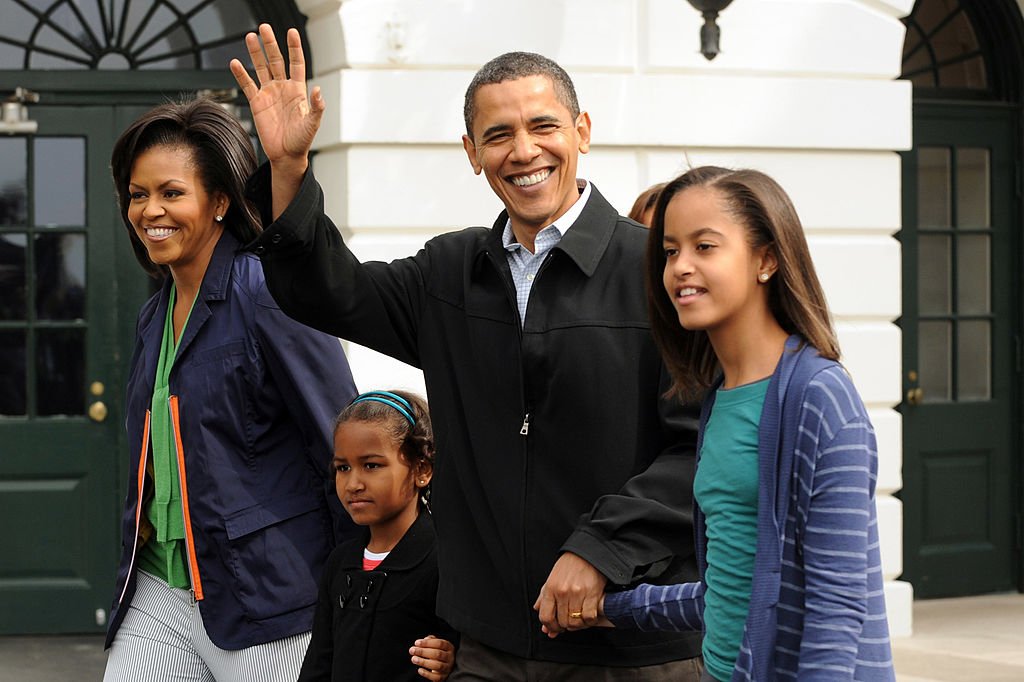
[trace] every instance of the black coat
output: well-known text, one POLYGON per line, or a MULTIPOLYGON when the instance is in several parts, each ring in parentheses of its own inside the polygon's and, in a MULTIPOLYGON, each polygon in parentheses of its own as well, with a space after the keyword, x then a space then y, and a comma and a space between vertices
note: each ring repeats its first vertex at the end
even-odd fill
POLYGON ((357 261, 323 210, 323 194, 308 172, 295 199, 275 222, 270 223, 269 167, 264 166, 250 182, 250 194, 262 209, 268 229, 250 246, 261 256, 272 295, 288 314, 307 324, 387 354, 424 370, 437 448, 432 503, 439 547, 438 613, 464 635, 489 646, 529 659, 604 665, 642 666, 699 655, 699 635, 633 632, 596 628, 549 639, 542 633, 533 604, 561 551, 572 551, 591 563, 615 584, 697 580, 693 550, 692 497, 697 411, 662 398, 669 380, 650 334, 643 275, 646 229, 620 216, 595 188, 580 216, 550 253, 534 281, 524 328, 520 325, 513 282, 500 237, 508 216, 502 212, 491 229, 476 227, 432 238, 417 255, 387 263, 357 261))
POLYGON ((369 538, 368 534, 344 543, 334 550, 327 561, 321 583, 312 636, 299 677, 299 682, 394 682, 422 680, 408 651, 416 640, 431 634, 458 644, 458 635, 436 615, 437 569, 436 537, 430 515, 423 512, 375 571, 362 571, 363 551, 369 538))

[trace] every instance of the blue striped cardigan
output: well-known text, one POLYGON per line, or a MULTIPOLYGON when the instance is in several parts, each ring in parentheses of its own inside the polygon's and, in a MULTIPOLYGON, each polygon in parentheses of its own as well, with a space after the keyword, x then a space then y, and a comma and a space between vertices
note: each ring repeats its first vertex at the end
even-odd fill
MULTIPOLYGON (((884 599, 874 492, 877 478, 877 451, 874 433, 865 408, 845 370, 837 363, 820 357, 817 351, 791 336, 769 385, 759 427, 758 534, 751 599, 741 647, 732 677, 732 681, 789 679, 810 680, 894 680, 884 599)), ((704 582, 664 586, 646 585, 605 596, 604 614, 615 626, 654 630, 703 630, 704 582)), ((706 571, 706 519, 695 507, 695 535, 701 575, 706 571)), ((702 407, 701 435, 711 411, 716 385, 702 407)))

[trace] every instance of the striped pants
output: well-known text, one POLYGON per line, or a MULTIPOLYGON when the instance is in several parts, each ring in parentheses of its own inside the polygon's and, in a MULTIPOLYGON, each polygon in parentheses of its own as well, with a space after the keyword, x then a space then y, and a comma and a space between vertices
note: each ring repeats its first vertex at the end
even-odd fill
POLYGON ((193 605, 189 591, 169 587, 166 583, 139 570, 135 595, 109 651, 103 682, 293 682, 297 679, 311 634, 305 633, 236 651, 220 649, 208 637, 197 605, 193 605))

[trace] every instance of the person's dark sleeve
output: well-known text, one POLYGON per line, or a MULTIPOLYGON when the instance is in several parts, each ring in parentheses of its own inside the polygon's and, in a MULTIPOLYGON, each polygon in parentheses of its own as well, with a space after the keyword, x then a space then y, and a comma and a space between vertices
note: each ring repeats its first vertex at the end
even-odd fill
POLYGON ((330 682, 332 674, 334 641, 332 613, 333 607, 329 589, 330 579, 335 570, 336 564, 333 554, 327 562, 320 580, 319 594, 314 617, 311 638, 302 665, 298 682, 330 682))
POLYGON ((269 165, 265 163, 250 179, 246 189, 247 196, 258 207, 266 227, 263 233, 245 248, 261 257, 269 291, 285 313, 308 326, 371 348, 419 368, 417 332, 422 304, 427 256, 423 250, 415 257, 396 260, 389 264, 377 262, 360 263, 347 247, 337 227, 324 213, 322 190, 310 170, 304 177, 297 195, 276 221, 271 221, 271 181, 269 165))
POLYGON ((333 456, 333 426, 336 416, 355 396, 357 392, 347 360, 338 339, 305 326, 285 315, 271 298, 266 290, 260 292, 256 305, 255 325, 257 338, 268 373, 288 407, 289 414, 302 432, 306 453, 314 470, 321 476, 325 498, 334 520, 336 543, 351 535, 356 528, 338 500, 330 467, 333 456))
MULTIPOLYGON (((580 555, 616 585, 627 585, 642 581, 655 581, 671 566, 677 575, 681 566, 686 566, 685 580, 697 579, 693 531, 693 484, 696 460, 696 440, 699 421, 699 406, 685 405, 674 398, 661 397, 658 406, 665 446, 647 468, 628 480, 618 492, 600 497, 589 512, 583 515, 561 550, 580 555)), ((668 373, 663 368, 661 380, 662 396, 669 385, 668 373)))

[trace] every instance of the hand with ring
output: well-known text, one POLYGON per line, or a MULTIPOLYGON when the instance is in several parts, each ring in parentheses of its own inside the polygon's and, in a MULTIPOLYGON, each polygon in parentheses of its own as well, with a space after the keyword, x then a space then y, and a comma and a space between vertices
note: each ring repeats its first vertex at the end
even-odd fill
POLYGON ((583 629, 598 624, 598 608, 607 580, 594 566, 576 554, 565 552, 557 560, 534 605, 544 633, 553 638, 562 632, 583 629))

